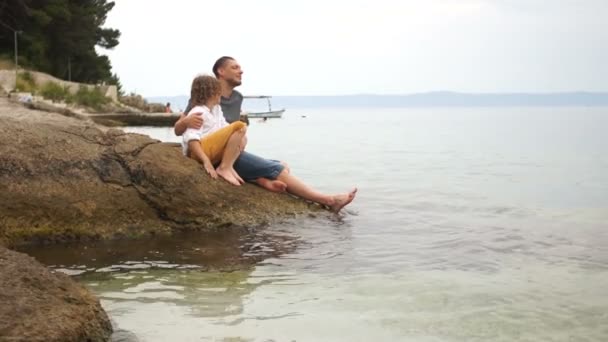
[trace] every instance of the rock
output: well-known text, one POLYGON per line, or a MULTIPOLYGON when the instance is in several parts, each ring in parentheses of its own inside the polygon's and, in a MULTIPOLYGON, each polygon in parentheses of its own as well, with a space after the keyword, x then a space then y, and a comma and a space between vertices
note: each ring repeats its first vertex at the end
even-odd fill
POLYGON ((132 237, 188 231, 205 230, 209 231, 232 226, 256 226, 279 218, 310 211, 309 204, 284 194, 275 194, 248 183, 238 188, 220 180, 212 180, 197 162, 183 157, 177 144, 162 143, 143 135, 125 133, 117 129, 108 130, 89 121, 84 121, 56 114, 30 110, 0 98, 0 243, 9 246, 36 243, 47 243, 132 237))
POLYGON ((114 342, 138 342, 140 341, 138 337, 132 332, 126 330, 120 329, 116 329, 113 333, 111 337, 111 341, 114 342))
POLYGON ((52 272, 40 264, 34 259, 23 254, 12 251, 0 246, 0 341, 108 341, 112 333, 112 326, 106 314, 101 307, 99 301, 84 287, 76 283, 64 274, 52 272))
POLYGON ((121 96, 119 99, 120 103, 121 103, 132 108, 135 108, 143 112, 150 113, 164 113, 166 108, 164 103, 150 103, 146 100, 140 95, 134 94, 125 96, 121 96))

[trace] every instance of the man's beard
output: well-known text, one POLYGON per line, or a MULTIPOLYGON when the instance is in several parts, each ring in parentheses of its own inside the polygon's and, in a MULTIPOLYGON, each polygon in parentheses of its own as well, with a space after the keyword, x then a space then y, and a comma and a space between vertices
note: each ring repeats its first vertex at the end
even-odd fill
POLYGON ((227 80, 227 82, 231 87, 235 87, 240 86, 242 82, 239 80, 233 79, 229 79, 231 80, 227 80))

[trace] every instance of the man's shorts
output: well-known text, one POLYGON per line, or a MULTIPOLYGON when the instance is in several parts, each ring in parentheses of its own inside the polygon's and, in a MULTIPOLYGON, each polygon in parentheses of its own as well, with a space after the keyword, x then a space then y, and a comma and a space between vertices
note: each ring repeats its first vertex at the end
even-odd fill
POLYGON ((234 168, 241 178, 242 178, 246 181, 253 181, 260 177, 275 180, 285 167, 279 161, 265 159, 250 153, 243 151, 235 162, 234 164, 234 168))

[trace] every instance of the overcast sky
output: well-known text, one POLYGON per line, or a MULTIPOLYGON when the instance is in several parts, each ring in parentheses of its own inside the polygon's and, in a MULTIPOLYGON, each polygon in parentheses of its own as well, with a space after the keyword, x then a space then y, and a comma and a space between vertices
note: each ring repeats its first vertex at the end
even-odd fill
POLYGON ((188 95, 192 78, 199 73, 210 73, 214 60, 223 55, 234 56, 244 69, 242 92, 249 94, 288 95, 399 94, 443 90, 466 92, 499 92, 608 91, 608 0, 289 0, 232 0, 228 1, 156 0, 117 0, 105 26, 119 29, 122 33, 119 46, 107 53, 127 92, 135 91, 146 96, 188 95))

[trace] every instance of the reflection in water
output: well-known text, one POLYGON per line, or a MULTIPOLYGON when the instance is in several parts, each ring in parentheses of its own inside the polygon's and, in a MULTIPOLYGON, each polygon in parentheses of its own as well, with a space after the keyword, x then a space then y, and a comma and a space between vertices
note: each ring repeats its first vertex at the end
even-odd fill
POLYGON ((173 270, 151 269, 142 271, 131 271, 124 273, 104 273, 90 274, 81 278, 82 281, 94 290, 103 282, 102 300, 111 302, 110 311, 117 315, 123 315, 140 309, 148 304, 155 306, 182 306, 187 309, 188 315, 204 317, 216 317, 241 314, 243 310, 243 297, 252 292, 260 284, 250 284, 246 282, 252 270, 244 270, 225 272, 216 271, 206 272, 198 270, 173 270))
POLYGON ((239 269, 271 256, 276 256, 293 250, 299 241, 296 237, 280 231, 272 232, 262 229, 231 228, 222 231, 205 233, 197 232, 184 233, 171 236, 161 236, 134 241, 124 240, 50 246, 42 248, 37 247, 31 248, 26 247, 21 250, 50 266, 72 275, 78 275, 89 272, 108 272, 153 269, 188 269, 193 268, 206 270, 217 269, 224 270, 239 269))

